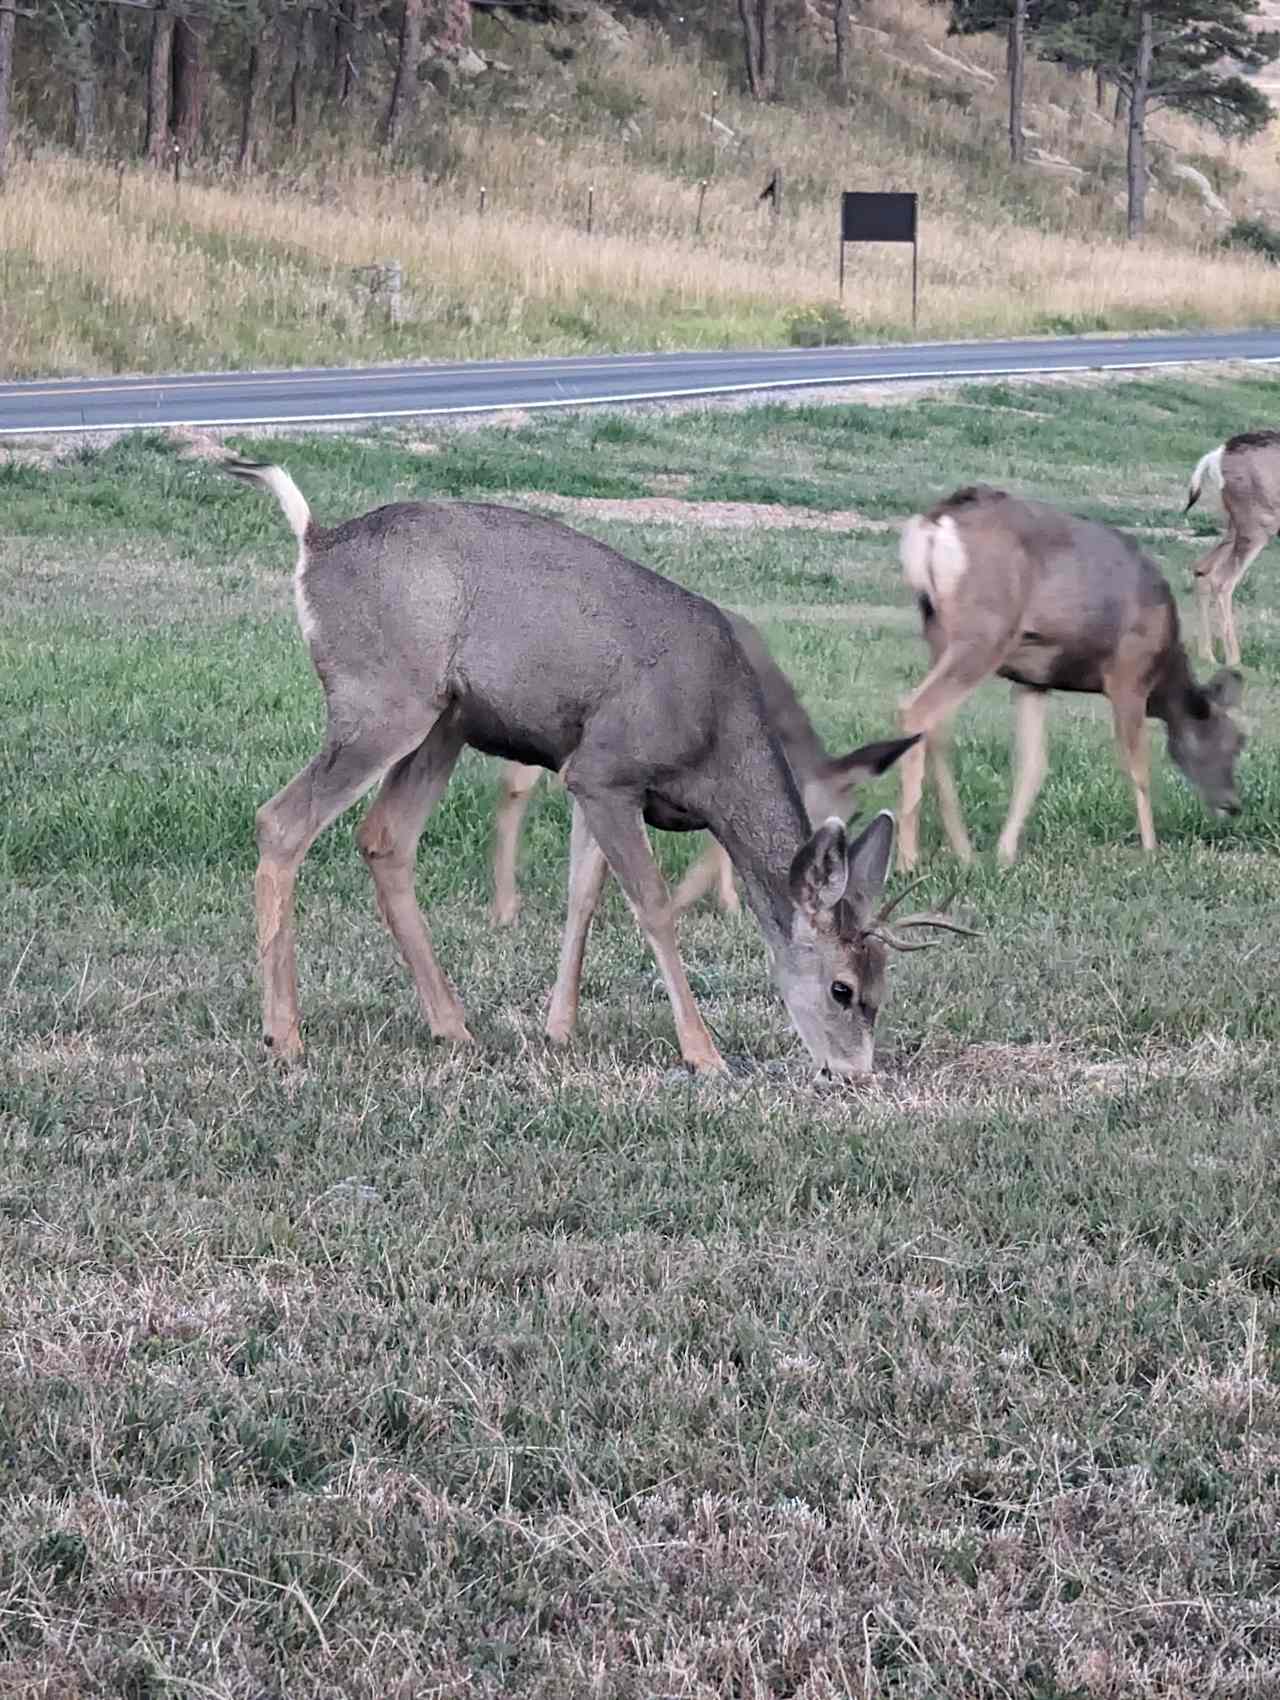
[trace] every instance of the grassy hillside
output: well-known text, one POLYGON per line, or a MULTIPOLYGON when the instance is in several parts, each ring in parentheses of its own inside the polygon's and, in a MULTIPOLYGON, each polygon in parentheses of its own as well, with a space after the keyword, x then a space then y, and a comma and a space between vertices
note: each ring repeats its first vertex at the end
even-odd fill
MULTIPOLYGON (((953 905, 984 932, 893 963, 876 1081, 838 1092, 814 1086, 767 978, 755 924, 699 910, 680 929, 695 991, 724 1048, 756 1065, 745 1078, 696 1086, 677 1076, 669 1008, 632 916, 611 887, 590 940, 579 1040, 556 1052, 540 1036, 564 903, 566 798, 547 786, 528 823, 520 925, 495 934, 485 908, 495 765, 467 755, 423 838, 417 886, 479 1042, 469 1057, 430 1043, 345 820, 319 839, 300 879, 300 968, 308 1060, 280 1074, 260 1051, 251 906, 254 808, 316 750, 322 702, 291 608, 292 541, 274 504, 138 436, 61 462, 0 467, 0 1033, 0 1347, 0 1692, 14 1700, 334 1700, 1206 1700, 1268 1700, 1280 1690, 1276 1485, 1280 1456, 1279 1004, 1280 582, 1268 551, 1240 596, 1250 730, 1238 820, 1211 819, 1153 740, 1158 854, 1143 857, 1102 703, 1054 700, 1050 772, 1016 870, 999 873, 991 852, 1010 789, 1009 689, 990 681, 958 716, 955 770, 979 854, 953 905)), ((639 420, 596 414, 505 430, 243 444, 286 461, 325 520, 407 494, 527 495, 684 582, 755 614, 833 747, 881 735, 927 662, 886 522, 957 482, 986 476, 1127 524, 1160 555, 1180 593, 1217 516, 1180 512, 1188 467, 1210 442, 1275 410, 1275 380, 983 388, 886 408, 779 407, 639 420), (733 503, 768 496, 776 528, 711 529, 733 503)), ((928 807, 925 903, 957 877, 928 807)), ((697 845, 655 834, 672 871, 697 845)))
MULTIPOLYGON (((644 24, 559 32, 479 22, 476 44, 503 65, 431 102, 394 172, 347 140, 315 135, 305 155, 274 149, 268 171, 244 183, 210 163, 181 182, 35 149, 0 202, 0 366, 7 375, 583 350, 785 342, 791 314, 835 299, 835 200, 841 188, 916 188, 923 205, 921 335, 1255 323, 1274 314, 1279 288, 1274 267, 1218 248, 1221 220, 1208 216, 1194 187, 1168 173, 1169 147, 1206 173, 1235 215, 1266 210, 1280 180, 1273 138, 1230 149, 1178 122, 1157 122, 1161 178, 1152 192, 1151 235, 1139 246, 1122 241, 1123 138, 1094 108, 1091 86, 1045 65, 1030 66, 1028 121, 1049 164, 1011 174, 1005 157, 1001 44, 994 39, 947 40, 939 7, 871 2, 859 15, 851 96, 836 99, 820 34, 799 36, 779 104, 761 108, 738 94, 731 36, 671 38, 644 24), (393 328, 353 285, 351 268, 392 257, 405 265, 404 323, 393 328), (776 164, 784 170, 785 209, 777 225, 758 196, 776 164), (594 230, 586 233, 588 190, 594 190, 594 230), (695 232, 701 182, 706 184, 701 234, 695 232)), ((897 337, 909 331, 908 251, 868 246, 852 252, 845 307, 855 337, 897 337)))

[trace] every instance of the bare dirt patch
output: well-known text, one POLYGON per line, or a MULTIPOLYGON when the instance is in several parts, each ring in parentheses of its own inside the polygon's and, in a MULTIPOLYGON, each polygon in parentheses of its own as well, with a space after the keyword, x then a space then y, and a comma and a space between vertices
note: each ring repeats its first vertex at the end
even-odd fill
POLYGON ((526 491, 513 495, 512 502, 574 516, 628 522, 675 525, 690 525, 727 530, 798 529, 836 533, 853 531, 884 532, 894 529, 894 521, 872 519, 855 510, 812 512, 778 504, 714 501, 691 501, 665 496, 624 499, 567 496, 546 492, 526 491))

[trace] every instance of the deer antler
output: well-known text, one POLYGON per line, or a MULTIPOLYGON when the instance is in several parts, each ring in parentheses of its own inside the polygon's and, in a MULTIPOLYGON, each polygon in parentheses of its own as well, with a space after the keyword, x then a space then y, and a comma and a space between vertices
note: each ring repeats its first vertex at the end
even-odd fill
MULTIPOLYGON (((920 879, 907 886, 893 899, 882 907, 868 931, 868 935, 876 938, 894 950, 903 952, 931 948, 936 941, 910 943, 898 937, 896 931, 887 926, 888 918, 908 894, 925 881, 920 879)), ((938 911, 912 913, 897 922, 897 929, 916 927, 931 927, 970 937, 981 936, 978 931, 958 923, 938 911)), ((943 902, 948 905, 955 894, 954 888, 943 902)))

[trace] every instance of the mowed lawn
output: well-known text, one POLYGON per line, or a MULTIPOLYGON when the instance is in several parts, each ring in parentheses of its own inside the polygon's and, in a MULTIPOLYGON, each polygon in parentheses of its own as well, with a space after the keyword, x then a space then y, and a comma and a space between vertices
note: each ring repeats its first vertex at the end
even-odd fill
MULTIPOLYGON (((540 1037, 562 914, 567 804, 548 784, 528 821, 519 926, 498 935, 486 917, 495 764, 468 755, 423 839, 418 888, 479 1044, 462 1056, 429 1041, 352 839, 357 810, 316 844, 299 885, 300 968, 307 1060, 281 1073, 260 1050, 251 907, 254 810, 318 749, 322 701, 291 610, 292 540, 273 502, 140 437, 47 466, 0 455, 0 1694, 16 1697, 423 1700, 428 1696, 733 1700, 1275 1696, 1280 1690, 1280 1059, 1280 548, 1263 554, 1238 598, 1247 676, 1243 816, 1210 818, 1155 744, 1157 855, 1143 857, 1103 704, 1060 698, 1050 719, 1052 768, 1015 871, 998 873, 992 852, 1010 786, 1008 688, 988 683, 957 721, 956 770, 980 860, 962 876, 926 807, 927 888, 983 933, 895 961, 875 1083, 846 1090, 815 1085, 768 981, 755 923, 699 911, 681 930, 693 984, 724 1051, 746 1061, 727 1084, 684 1080, 656 970, 614 889, 591 938, 578 1042, 557 1053, 540 1037)), ((512 429, 240 443, 287 463, 322 520, 415 494, 574 501, 577 523, 684 583, 756 616, 834 749, 886 734, 925 661, 888 523, 979 477, 1130 526, 1164 564, 1186 608, 1187 568, 1219 526, 1216 495, 1182 517, 1188 471, 1230 431, 1278 421, 1274 380, 1213 379, 971 389, 882 407, 798 405, 661 417, 597 414, 512 429), (748 527, 719 504, 774 503, 748 527)), ((660 854, 675 874, 697 844, 667 837, 660 854)))

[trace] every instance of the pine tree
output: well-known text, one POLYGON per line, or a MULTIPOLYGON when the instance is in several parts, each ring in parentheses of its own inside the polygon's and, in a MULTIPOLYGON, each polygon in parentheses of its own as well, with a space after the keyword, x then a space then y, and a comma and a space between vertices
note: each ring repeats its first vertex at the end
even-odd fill
POLYGON ((1258 13, 1257 0, 1049 0, 1038 32, 1041 55, 1078 68, 1090 67, 1115 84, 1128 107, 1128 235, 1141 236, 1145 225, 1146 125, 1151 111, 1161 108, 1179 111, 1208 125, 1224 136, 1242 138, 1262 130, 1275 113, 1261 92, 1227 61, 1251 72, 1263 68, 1280 54, 1280 34, 1254 31, 1249 23, 1258 13))

